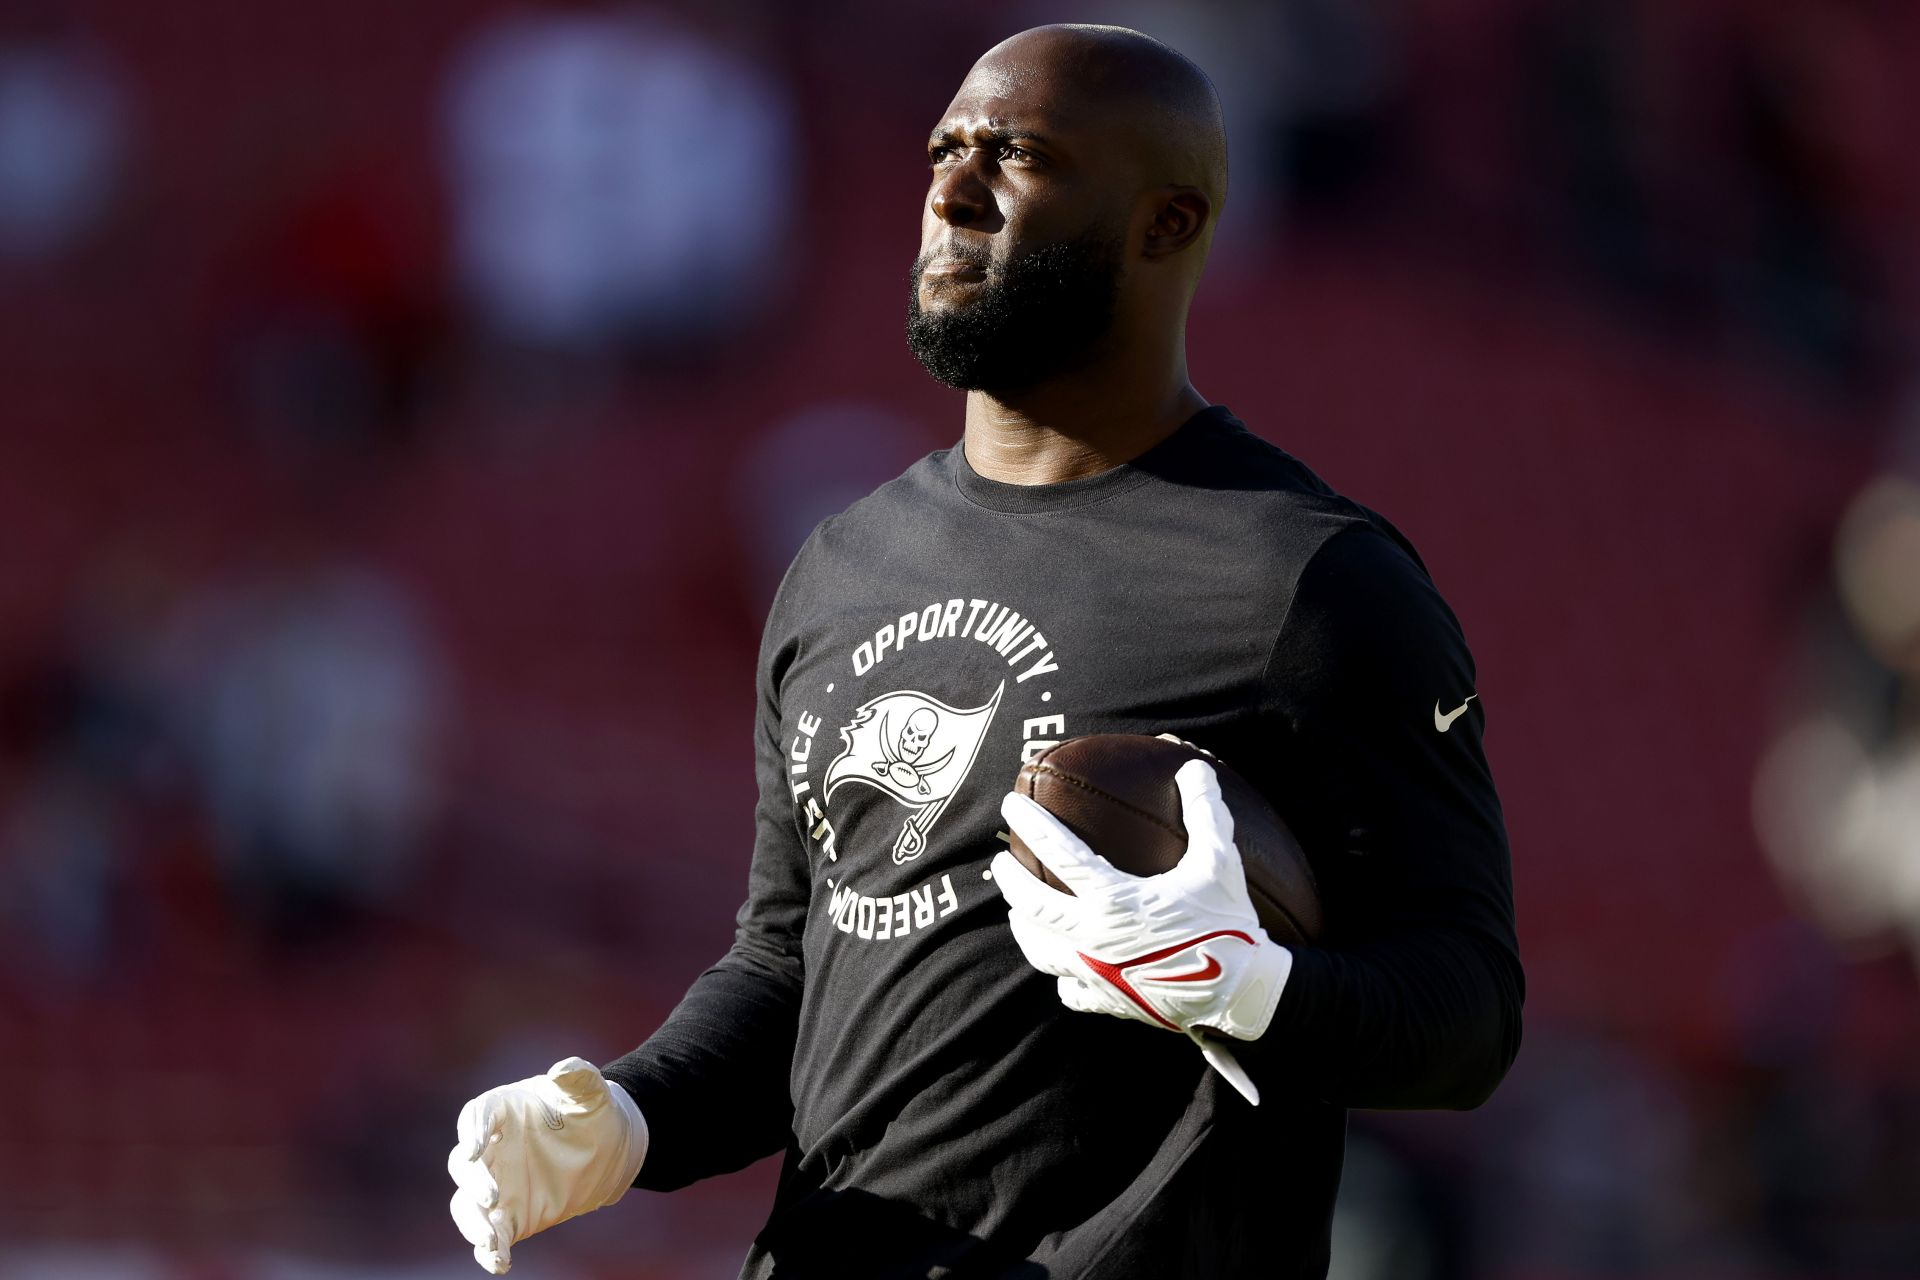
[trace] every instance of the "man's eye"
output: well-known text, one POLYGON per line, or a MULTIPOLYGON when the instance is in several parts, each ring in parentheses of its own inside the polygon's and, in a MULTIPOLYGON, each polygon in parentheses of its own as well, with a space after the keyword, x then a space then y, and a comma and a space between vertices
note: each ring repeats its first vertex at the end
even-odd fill
POLYGON ((1024 163, 1035 158, 1033 153, 1022 147, 1015 145, 1007 145, 1002 152, 1003 158, 1011 159, 1024 163))
POLYGON ((929 149, 928 154, 928 163, 936 165, 948 157, 952 149, 945 146, 936 146, 929 149))

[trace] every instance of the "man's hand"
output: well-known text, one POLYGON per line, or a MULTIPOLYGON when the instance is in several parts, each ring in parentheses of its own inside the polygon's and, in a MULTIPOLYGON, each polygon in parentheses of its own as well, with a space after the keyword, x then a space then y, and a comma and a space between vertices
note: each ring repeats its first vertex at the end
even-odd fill
POLYGON ((608 1083, 593 1064, 575 1056, 556 1063, 547 1074, 491 1089, 468 1102, 459 1114, 456 1142, 447 1166, 457 1188, 449 1206, 454 1220, 481 1266, 497 1276, 511 1268, 511 1245, 560 1222, 616 1202, 632 1184, 646 1155, 649 1133, 644 1119, 624 1087, 608 1083))
POLYGON ((1011 829, 1072 893, 1062 893, 1030 873, 1007 851, 995 856, 993 879, 1009 904, 1012 933, 1030 964, 1059 978, 1059 997, 1071 1009, 1112 1014, 1189 1035, 1227 1079, 1257 1104, 1258 1092, 1223 1047, 1202 1033, 1210 1029, 1246 1041, 1265 1033, 1291 969, 1292 954, 1271 940, 1257 921, 1233 835, 1233 822, 1211 765, 1191 760, 1176 772, 1188 849, 1175 868, 1144 878, 1120 872, 1030 797, 1011 792, 1003 799, 1002 812, 1011 829))

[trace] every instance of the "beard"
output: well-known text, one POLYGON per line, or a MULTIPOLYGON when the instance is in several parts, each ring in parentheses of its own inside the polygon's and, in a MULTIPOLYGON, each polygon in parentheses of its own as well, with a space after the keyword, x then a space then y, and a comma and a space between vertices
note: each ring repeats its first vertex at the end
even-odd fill
POLYGON ((1000 393, 1032 387, 1088 361, 1112 329, 1116 313, 1123 238, 1095 226, 1072 239, 1029 250, 996 267, 983 253, 973 261, 988 273, 967 301, 935 311, 922 311, 919 300, 924 257, 912 269, 906 335, 910 351, 933 378, 953 388, 1000 393))

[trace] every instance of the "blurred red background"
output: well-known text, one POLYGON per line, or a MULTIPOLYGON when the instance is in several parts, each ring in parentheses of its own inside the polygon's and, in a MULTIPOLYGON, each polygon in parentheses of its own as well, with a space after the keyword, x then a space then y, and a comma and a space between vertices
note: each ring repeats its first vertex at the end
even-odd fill
MULTIPOLYGON (((752 656, 771 585, 812 524, 960 432, 961 400, 922 375, 900 338, 927 130, 979 51, 1038 21, 1113 20, 1161 35, 1214 73, 1230 111, 1235 193, 1189 336, 1196 385, 1412 536, 1474 645, 1512 843, 1528 992, 1526 1048, 1501 1095, 1473 1116, 1355 1115, 1335 1276, 1920 1275, 1920 1026, 1909 942, 1920 936, 1917 734, 1920 437, 1914 416, 1920 12, 1892 0, 1390 0, 1089 6, 683 5, 34 0, 0 15, 0 921, 0 1276, 478 1275, 445 1215, 444 1157, 461 1100, 574 1052, 606 1060, 641 1039, 728 938, 748 859, 752 656)), ((516 1253, 526 1276, 730 1277, 772 1191, 765 1167, 666 1199, 642 1193, 516 1253)))

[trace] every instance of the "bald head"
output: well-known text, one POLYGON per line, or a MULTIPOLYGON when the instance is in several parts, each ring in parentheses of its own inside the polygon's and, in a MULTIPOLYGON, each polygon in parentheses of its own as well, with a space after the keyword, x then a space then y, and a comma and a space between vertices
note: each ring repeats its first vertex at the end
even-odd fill
POLYGON ((975 63, 928 139, 930 182, 909 311, 909 344, 936 378, 972 389, 1030 386, 1127 353, 1153 351, 1168 360, 1183 347, 1186 313, 1202 273, 1227 185, 1226 140, 1219 101, 1207 76, 1185 56, 1140 32, 1109 26, 1057 25, 1027 30, 994 46, 975 63))
POLYGON ((993 47, 977 61, 967 80, 1000 81, 1006 89, 1040 89, 1074 112, 1097 115, 1138 158, 1147 182, 1195 186, 1207 194, 1216 216, 1227 195, 1228 169, 1224 115, 1212 81, 1198 65, 1167 44, 1131 28, 1086 24, 1056 24, 1023 31, 993 47))

